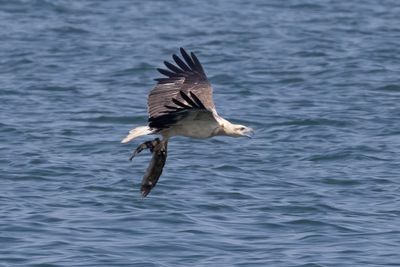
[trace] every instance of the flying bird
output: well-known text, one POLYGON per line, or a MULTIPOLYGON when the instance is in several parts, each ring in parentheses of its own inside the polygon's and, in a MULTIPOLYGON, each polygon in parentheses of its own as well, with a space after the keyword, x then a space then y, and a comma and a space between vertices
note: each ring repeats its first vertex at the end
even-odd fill
POLYGON ((155 79, 157 83, 148 96, 148 109, 149 117, 147 126, 140 126, 130 130, 128 135, 120 143, 127 143, 140 136, 149 135, 157 135, 161 136, 161 140, 157 138, 153 140, 142 143, 134 152, 130 159, 131 159, 143 150, 148 148, 154 154, 142 181, 141 192, 144 198, 156 184, 162 172, 167 156, 167 148, 168 140, 174 136, 183 136, 192 138, 203 139, 210 138, 214 136, 251 137, 253 130, 249 127, 242 125, 232 123, 218 115, 212 98, 213 90, 211 85, 198 58, 193 52, 189 54, 182 48, 180 48, 181 58, 175 54, 172 57, 175 64, 165 61, 164 62, 166 69, 157 69, 164 77, 155 79))

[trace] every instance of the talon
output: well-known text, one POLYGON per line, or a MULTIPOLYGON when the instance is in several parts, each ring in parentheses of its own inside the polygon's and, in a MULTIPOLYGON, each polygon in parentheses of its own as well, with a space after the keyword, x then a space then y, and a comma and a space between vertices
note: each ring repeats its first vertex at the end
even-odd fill
POLYGON ((147 141, 139 145, 135 150, 129 159, 131 162, 133 158, 145 149, 151 149, 149 150, 153 153, 154 148, 157 143, 159 143, 159 139, 157 137, 156 139, 151 141, 147 141))
POLYGON ((146 143, 142 143, 142 144, 138 146, 130 157, 129 159, 131 162, 133 158, 142 151, 147 148, 146 143))

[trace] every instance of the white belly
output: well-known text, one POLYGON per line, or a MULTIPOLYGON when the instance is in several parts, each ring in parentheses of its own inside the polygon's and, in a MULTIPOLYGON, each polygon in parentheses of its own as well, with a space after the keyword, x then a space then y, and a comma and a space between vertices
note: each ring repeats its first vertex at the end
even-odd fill
POLYGON ((219 125, 216 120, 193 120, 189 118, 180 122, 176 125, 170 127, 170 128, 163 131, 162 135, 166 137, 179 136, 185 136, 187 137, 203 139, 212 137, 215 133, 219 125))

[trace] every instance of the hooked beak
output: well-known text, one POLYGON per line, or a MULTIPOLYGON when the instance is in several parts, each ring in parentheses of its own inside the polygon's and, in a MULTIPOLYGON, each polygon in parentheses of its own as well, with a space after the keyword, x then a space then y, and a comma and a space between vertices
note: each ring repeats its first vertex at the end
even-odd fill
POLYGON ((251 128, 247 128, 245 134, 244 132, 244 136, 249 137, 247 138, 252 138, 254 135, 254 130, 251 128))

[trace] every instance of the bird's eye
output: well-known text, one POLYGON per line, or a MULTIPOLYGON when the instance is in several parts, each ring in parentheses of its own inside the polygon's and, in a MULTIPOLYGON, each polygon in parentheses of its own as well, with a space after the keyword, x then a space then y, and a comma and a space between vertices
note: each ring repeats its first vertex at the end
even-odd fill
POLYGON ((241 127, 240 129, 241 131, 245 130, 245 127, 241 127))

